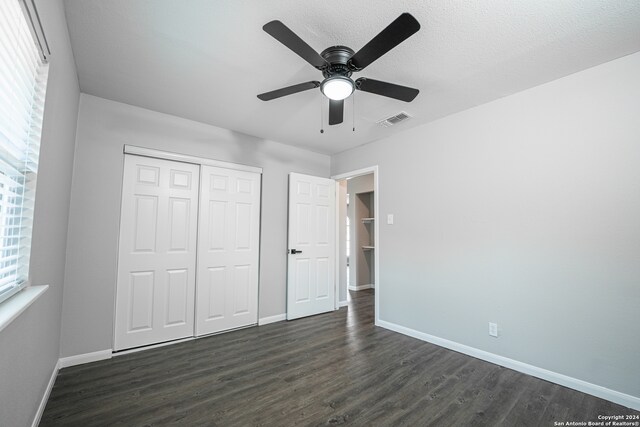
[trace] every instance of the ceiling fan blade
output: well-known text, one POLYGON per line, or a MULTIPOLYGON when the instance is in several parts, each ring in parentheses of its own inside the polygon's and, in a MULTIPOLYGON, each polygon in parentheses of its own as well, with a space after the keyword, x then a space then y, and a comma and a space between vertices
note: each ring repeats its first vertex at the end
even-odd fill
POLYGON ((334 125, 339 124, 343 122, 344 100, 330 100, 329 109, 329 125, 334 125))
POLYGON ((328 62, 317 52, 279 20, 275 20, 269 22, 263 26, 263 30, 272 36, 316 68, 321 69, 325 68, 329 66, 328 62))
POLYGON ((356 53, 352 56, 349 62, 350 67, 355 71, 362 70, 419 30, 421 26, 416 19, 409 13, 403 13, 370 41, 356 53))
POLYGON ((302 83, 257 95, 258 98, 264 101, 269 101, 281 97, 293 94, 307 90, 319 87, 321 82, 315 81, 309 81, 311 82, 302 83))
POLYGON ((419 94, 419 90, 412 88, 377 80, 365 78, 358 78, 355 83, 356 88, 363 91, 396 99, 407 102, 411 102, 419 94))

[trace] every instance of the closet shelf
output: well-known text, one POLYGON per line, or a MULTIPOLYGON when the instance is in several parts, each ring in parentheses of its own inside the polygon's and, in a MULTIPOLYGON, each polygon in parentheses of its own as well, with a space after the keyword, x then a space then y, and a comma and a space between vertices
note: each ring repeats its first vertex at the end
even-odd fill
POLYGON ((362 246, 362 249, 365 250, 372 250, 376 247, 372 246, 362 246))
POLYGON ((374 218, 361 218, 362 222, 372 222, 376 219, 374 218))

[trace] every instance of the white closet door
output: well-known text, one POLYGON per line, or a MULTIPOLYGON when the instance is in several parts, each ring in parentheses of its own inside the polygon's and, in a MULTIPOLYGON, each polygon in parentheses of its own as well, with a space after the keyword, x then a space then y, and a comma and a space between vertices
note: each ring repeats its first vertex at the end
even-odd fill
POLYGON ((289 320, 335 310, 335 211, 335 181, 330 179, 306 175, 291 173, 289 177, 289 215, 288 236, 289 250, 287 284, 287 319, 289 320))
POLYGON ((258 323, 258 288, 260 201, 260 173, 240 171, 202 165, 199 225, 197 288, 196 317, 196 335, 209 334, 258 323))
POLYGON ((129 155, 125 155, 119 248, 114 349, 120 350, 192 336, 194 331, 195 269, 199 176, 199 165, 129 155))

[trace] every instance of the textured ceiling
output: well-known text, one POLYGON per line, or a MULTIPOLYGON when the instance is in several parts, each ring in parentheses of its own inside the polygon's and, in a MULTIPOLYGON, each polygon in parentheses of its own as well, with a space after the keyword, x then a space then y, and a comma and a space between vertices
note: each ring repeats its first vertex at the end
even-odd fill
POLYGON ((333 0, 311 1, 287 0, 65 0, 67 19, 82 92, 329 154, 339 152, 531 87, 640 50, 640 0, 501 0, 429 1, 333 0), (326 124, 328 103, 316 89, 267 102, 258 100, 256 94, 311 80, 321 80, 320 73, 261 29, 270 20, 279 19, 318 51, 338 43, 357 50, 403 12, 410 12, 421 23, 421 30, 354 77, 364 76, 418 88, 421 92, 411 104, 356 91, 354 116, 350 98, 345 104, 345 123, 331 127, 326 124), (388 129, 375 122, 401 111, 406 111, 414 118, 388 129), (324 110, 325 132, 321 135, 321 105, 324 110), (354 117, 356 132, 351 131, 354 117))

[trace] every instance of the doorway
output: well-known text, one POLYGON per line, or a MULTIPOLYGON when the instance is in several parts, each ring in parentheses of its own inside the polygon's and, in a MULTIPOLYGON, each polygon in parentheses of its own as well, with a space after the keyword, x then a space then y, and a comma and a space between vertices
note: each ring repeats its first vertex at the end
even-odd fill
POLYGON ((342 307, 347 306, 351 297, 358 292, 366 290, 374 293, 374 318, 377 325, 379 318, 379 250, 380 246, 379 239, 378 166, 370 167, 338 175, 332 177, 337 183, 337 244, 336 253, 338 258, 336 275, 337 291, 336 307, 342 307))

